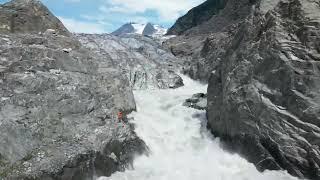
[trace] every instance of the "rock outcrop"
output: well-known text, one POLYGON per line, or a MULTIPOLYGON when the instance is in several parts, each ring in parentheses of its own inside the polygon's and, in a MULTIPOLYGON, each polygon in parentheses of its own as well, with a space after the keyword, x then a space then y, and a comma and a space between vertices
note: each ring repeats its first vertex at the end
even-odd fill
POLYGON ((191 98, 187 99, 183 105, 184 106, 200 110, 206 110, 207 108, 207 94, 200 93, 198 94, 194 94, 191 98))
POLYGON ((123 25, 118 29, 111 33, 111 35, 117 36, 119 35, 128 34, 135 33, 137 31, 132 24, 133 23, 127 23, 123 25))
POLYGON ((40 1, 36 0, 13 0, 13 1, 0 5, 0 12, 1 10, 0 19, 0 33, 35 33, 44 32, 50 29, 55 29, 60 35, 70 36, 69 32, 59 20, 59 19, 52 14, 40 1))
POLYGON ((123 170, 132 160, 135 153, 142 153, 144 149, 144 144, 136 135, 131 127, 117 122, 116 115, 120 108, 125 115, 135 110, 135 101, 128 80, 122 75, 120 70, 112 64, 112 59, 84 48, 79 41, 71 35, 58 21, 54 22, 42 17, 43 13, 51 16, 50 12, 39 2, 34 0, 15 0, 0 7, 0 25, 5 25, 13 12, 25 20, 19 29, 14 28, 9 31, 0 33, 0 166, 0 179, 66 179, 71 180, 94 179, 95 175, 99 176, 103 175, 107 176, 116 171, 123 170), (44 11, 37 11, 40 6, 44 11), (56 22, 60 26, 55 26, 56 22))
POLYGON ((210 19, 213 15, 218 14, 221 9, 223 9, 226 3, 226 0, 207 0, 202 4, 192 9, 185 15, 179 18, 173 26, 168 30, 167 34, 170 35, 180 35, 184 33, 186 31, 203 23, 210 19))
POLYGON ((189 56, 184 70, 194 78, 209 82, 208 95, 208 124, 213 133, 221 138, 227 148, 241 154, 256 165, 258 169, 262 171, 266 169, 276 170, 283 169, 298 177, 305 177, 316 180, 320 178, 320 90, 320 1, 308 0, 228 0, 224 9, 207 21, 196 27, 189 29, 181 36, 168 41, 167 45, 175 53, 180 56, 189 56), (193 46, 196 42, 200 46, 193 46))
POLYGON ((142 35, 151 36, 155 33, 156 33, 157 30, 156 29, 151 23, 147 23, 142 33, 142 35))
POLYGON ((118 37, 107 34, 94 35, 88 34, 77 34, 76 36, 79 38, 83 45, 96 52, 103 54, 113 60, 113 64, 119 67, 122 71, 128 77, 130 84, 133 89, 154 89, 177 88, 183 86, 183 81, 181 77, 175 73, 179 68, 179 60, 170 53, 163 49, 159 43, 152 38, 139 35, 125 35, 118 37))

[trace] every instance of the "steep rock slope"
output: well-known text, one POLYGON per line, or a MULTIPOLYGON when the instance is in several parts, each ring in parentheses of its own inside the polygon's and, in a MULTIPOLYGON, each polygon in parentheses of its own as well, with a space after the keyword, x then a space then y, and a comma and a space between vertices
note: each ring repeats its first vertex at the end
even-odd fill
POLYGON ((44 32, 48 29, 55 29, 58 31, 57 33, 68 36, 70 34, 61 22, 44 6, 43 6, 41 2, 36 0, 15 0, 17 1, 12 1, 4 4, 0 6, 0 12, 1 10, 0 19, 0 33, 35 33, 44 32))
POLYGON ((216 72, 212 73, 209 83, 208 111, 209 123, 217 135, 225 137, 234 142, 240 143, 241 151, 261 169, 267 168, 276 169, 284 168, 294 175, 301 177, 305 176, 311 178, 320 179, 320 162, 319 136, 320 128, 320 80, 319 67, 320 14, 320 6, 312 1, 296 1, 278 1, 268 12, 266 8, 271 6, 264 6, 264 1, 252 6, 251 13, 239 27, 226 52, 221 60, 216 72), (252 156, 251 152, 260 152, 252 156), (250 150, 246 143, 251 144, 250 150))
POLYGON ((133 23, 127 23, 123 25, 118 29, 111 33, 111 34, 116 36, 119 35, 133 33, 137 32, 138 30, 134 28, 135 27, 131 24, 133 23))
POLYGON ((206 82, 208 81, 210 74, 214 69, 223 54, 228 47, 226 47, 233 38, 239 27, 246 17, 250 14, 253 2, 249 1, 244 2, 242 1, 230 1, 227 0, 223 1, 217 1, 221 3, 225 3, 225 8, 221 9, 219 14, 214 16, 206 22, 204 22, 197 26, 187 30, 180 36, 171 39, 164 44, 168 47, 174 55, 184 59, 184 73, 195 79, 206 82), (213 47, 215 51, 211 51, 213 47))
POLYGON ((173 26, 169 29, 167 34, 170 35, 180 35, 191 28, 199 25, 204 22, 205 22, 210 19, 213 15, 218 14, 220 10, 224 8, 225 5, 227 0, 207 0, 202 4, 192 9, 185 15, 179 18, 173 26))
POLYGON ((159 25, 151 24, 152 23, 147 23, 142 33, 142 35, 149 36, 153 37, 160 38, 166 34, 167 33, 167 29, 159 25))
MULTIPOLYGON (((130 127, 117 122, 116 113, 121 109, 126 114, 136 109, 134 98, 128 81, 112 63, 112 59, 90 51, 82 46, 80 42, 71 36, 65 36, 58 33, 66 31, 62 25, 61 29, 49 30, 42 34, 37 33, 43 29, 23 30, 19 33, 10 33, 0 34, 0 168, 0 179, 72 179, 76 180, 87 179, 93 179, 95 175, 109 175, 115 171, 122 170, 132 159, 134 153, 142 152, 144 148, 143 142, 138 138, 130 127)), ((37 8, 41 4, 37 1, 16 0, 8 3, 21 11, 27 11, 23 8, 37 8)), ((55 28, 49 24, 59 24, 59 21, 51 22, 41 21, 41 26, 36 22, 35 26, 55 28)), ((44 7, 40 13, 29 16, 38 18, 43 14, 50 14, 44 7)), ((5 4, 6 8, 0 8, 0 13, 3 18, 3 11, 8 11, 8 4, 5 4)), ((32 19, 27 22, 32 24, 32 19)), ((4 24, 1 19, 0 24, 4 24)))
POLYGON ((240 153, 256 165, 259 170, 272 169, 285 169, 295 176, 319 179, 320 175, 320 135, 320 73, 320 5, 319 1, 309 0, 271 0, 265 1, 253 0, 229 0, 223 10, 209 20, 196 27, 187 30, 183 35, 167 42, 168 47, 177 55, 190 57, 186 63, 185 72, 194 78, 209 81, 208 96, 208 124, 214 134, 222 138, 227 148, 240 153))
POLYGON ((175 72, 179 67, 179 60, 170 53, 163 49, 159 43, 153 39, 139 35, 129 34, 118 37, 106 34, 99 35, 81 34, 76 35, 85 46, 93 50, 111 58, 116 66, 120 67, 123 73, 128 77, 130 84, 133 89, 155 89, 176 88, 183 85, 183 80, 175 72))

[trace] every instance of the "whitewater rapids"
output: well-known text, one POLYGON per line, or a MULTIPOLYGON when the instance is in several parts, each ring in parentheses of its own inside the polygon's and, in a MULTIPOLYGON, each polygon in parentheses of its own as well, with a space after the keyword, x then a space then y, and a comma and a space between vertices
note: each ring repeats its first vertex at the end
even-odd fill
POLYGON ((136 158, 133 165, 134 169, 129 169, 124 172, 118 172, 109 177, 100 177, 99 180, 298 180, 282 171, 267 171, 263 173, 258 172, 254 166, 239 156, 226 152, 220 147, 218 139, 214 139, 210 133, 205 128, 206 119, 204 111, 200 111, 182 106, 185 99, 190 98, 193 94, 201 92, 206 92, 207 86, 198 83, 183 75, 185 86, 181 88, 173 90, 158 90, 134 91, 138 112, 131 114, 134 118, 135 130, 139 137, 143 139, 150 149, 150 156, 141 156, 136 158))

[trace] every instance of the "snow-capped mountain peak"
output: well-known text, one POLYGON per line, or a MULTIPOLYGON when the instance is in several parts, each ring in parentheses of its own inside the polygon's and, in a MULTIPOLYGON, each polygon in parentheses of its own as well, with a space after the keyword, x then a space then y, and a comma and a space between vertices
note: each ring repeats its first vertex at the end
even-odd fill
POLYGON ((117 36, 127 34, 138 34, 143 35, 156 37, 160 37, 166 34, 167 31, 168 30, 159 25, 157 25, 150 23, 143 24, 137 23, 126 23, 118 29, 112 33, 111 34, 117 36))

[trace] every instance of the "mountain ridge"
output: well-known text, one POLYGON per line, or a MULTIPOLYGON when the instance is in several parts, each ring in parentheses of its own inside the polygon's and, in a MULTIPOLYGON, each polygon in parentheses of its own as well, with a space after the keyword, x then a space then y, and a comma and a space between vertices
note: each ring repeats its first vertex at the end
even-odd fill
POLYGON ((198 6, 195 7, 190 10, 183 16, 179 18, 178 19, 171 28, 170 27, 166 35, 181 35, 186 31, 203 23, 210 19, 213 15, 218 14, 220 10, 224 8, 228 0, 208 0, 198 6))
POLYGON ((123 25, 119 28, 110 34, 112 35, 119 36, 127 34, 137 34, 146 36, 159 37, 160 37, 166 34, 167 33, 167 29, 159 25, 153 24, 149 22, 147 23, 140 23, 130 22, 123 25))

